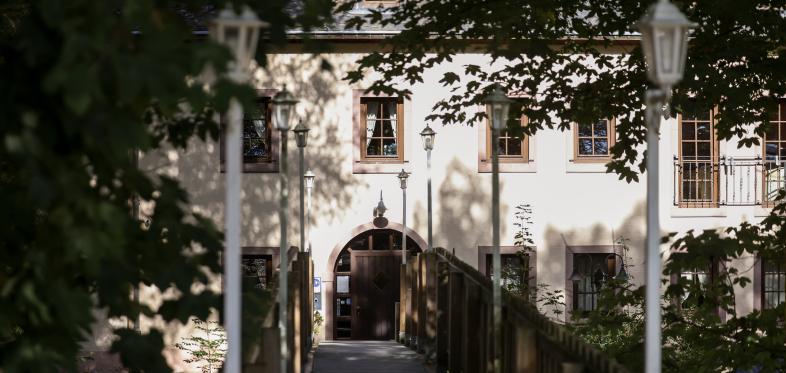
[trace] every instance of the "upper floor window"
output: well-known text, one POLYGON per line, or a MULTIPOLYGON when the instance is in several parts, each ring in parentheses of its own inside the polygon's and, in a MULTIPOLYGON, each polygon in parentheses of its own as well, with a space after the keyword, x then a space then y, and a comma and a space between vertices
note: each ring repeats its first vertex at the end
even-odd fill
POLYGON ((269 98, 261 98, 258 102, 253 111, 245 114, 243 121, 243 129, 242 136, 243 142, 242 146, 243 158, 244 163, 249 163, 270 162, 272 151, 272 129, 270 121, 271 115, 271 107, 269 98))
POLYGON ((683 114, 679 116, 679 155, 677 167, 679 191, 679 206, 684 207, 717 207, 719 190, 718 176, 719 162, 719 144, 715 134, 715 122, 713 110, 708 110, 691 114, 683 114))
POLYGON ((764 205, 771 205, 778 195, 779 191, 786 186, 786 99, 782 99, 777 106, 772 109, 769 113, 770 117, 770 123, 765 134, 763 154, 764 160, 764 205))
MULTIPOLYGON (((512 162, 527 163, 529 160, 529 137, 519 134, 515 134, 506 129, 500 131, 497 146, 499 158, 500 162, 512 162)), ((491 131, 490 126, 486 126, 487 136, 487 159, 491 159, 491 131)), ((526 126, 527 118, 522 116, 518 123, 523 127, 526 126)))
MULTIPOLYGON (((241 149, 243 161, 242 168, 244 172, 278 172, 277 152, 278 148, 278 134, 273 129, 271 122, 272 112, 271 101, 271 97, 259 97, 253 109, 244 113, 241 136, 242 140, 242 147, 241 149)), ((221 148, 220 154, 221 166, 221 170, 224 171, 225 153, 225 147, 224 132, 222 127, 220 144, 221 148)))
POLYGON ((362 151, 362 160, 379 161, 402 161, 404 152, 403 135, 403 102, 400 98, 382 97, 363 97, 360 103, 362 128, 360 132, 362 151))
POLYGON ((576 161, 583 162, 606 162, 611 156, 610 149, 614 144, 616 137, 615 132, 614 121, 609 119, 603 119, 593 123, 579 123, 574 125, 574 157, 576 161))

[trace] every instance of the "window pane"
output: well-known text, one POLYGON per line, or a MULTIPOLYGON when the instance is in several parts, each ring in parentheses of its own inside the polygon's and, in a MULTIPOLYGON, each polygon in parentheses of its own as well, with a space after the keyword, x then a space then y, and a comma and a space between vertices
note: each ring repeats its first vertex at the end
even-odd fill
POLYGON ((608 133, 608 121, 605 120, 601 120, 594 125, 594 136, 597 137, 607 137, 608 133))
MULTIPOLYGON (((780 126, 780 140, 782 141, 786 141, 786 123, 781 123, 780 126)), ((786 108, 786 105, 784 105, 785 106, 786 108)))
POLYGON ((582 155, 592 155, 593 148, 592 139, 580 139, 579 142, 579 154, 582 155))
POLYGON ((766 135, 766 139, 771 140, 778 140, 778 132, 779 124, 775 123, 770 123, 770 124, 767 128, 766 135))
POLYGON ((507 146, 506 148, 507 139, 503 138, 498 138, 497 147, 498 155, 507 155, 507 146))
POLYGON ((381 144, 382 146, 381 140, 375 139, 373 139, 368 141, 367 151, 366 153, 371 156, 374 155, 381 155, 382 153, 381 144))
POLYGON ((394 139, 384 139, 383 142, 383 155, 388 156, 396 156, 397 154, 397 147, 396 140, 394 139))
POLYGON ((243 144, 243 155, 246 157, 265 157, 268 153, 266 145, 263 139, 257 138, 250 139, 244 139, 243 144))
POLYGON ((775 142, 767 142, 766 145, 766 158, 769 160, 773 160, 777 157, 778 153, 778 144, 775 142))
POLYGON ((708 142, 698 142, 697 145, 697 155, 699 160, 708 160, 711 156, 711 150, 710 143, 708 142))
POLYGON ((682 138, 686 140, 691 140, 695 139, 695 124, 691 123, 683 123, 682 126, 682 138))
POLYGON ((683 142, 682 151, 682 155, 684 159, 689 160, 695 160, 696 158, 696 150, 695 143, 693 142, 683 142))
POLYGON ((508 150, 507 155, 516 156, 521 156, 522 154, 522 142, 520 139, 516 138, 510 138, 508 142, 508 150))
POLYGON ((692 181, 683 181, 682 184, 682 195, 683 199, 689 200, 691 199, 695 199, 695 186, 694 188, 695 183, 692 181))
POLYGON ((592 135, 592 125, 587 123, 582 123, 584 124, 579 124, 578 132, 580 137, 591 137, 592 135))
POLYGON ((708 123, 697 123, 697 139, 704 140, 710 140, 710 124, 708 123))
POLYGON ((349 282, 350 276, 346 275, 340 275, 338 276, 337 277, 337 293, 349 293, 349 282))
POLYGON ((594 142, 594 151, 595 155, 608 155, 608 141, 605 139, 596 139, 594 142))

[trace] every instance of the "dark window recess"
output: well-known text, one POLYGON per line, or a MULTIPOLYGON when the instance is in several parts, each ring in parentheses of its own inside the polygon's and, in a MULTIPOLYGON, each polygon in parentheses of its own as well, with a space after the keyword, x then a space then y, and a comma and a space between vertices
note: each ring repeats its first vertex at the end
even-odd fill
POLYGON ((266 289, 272 275, 272 255, 244 255, 241 262, 242 271, 242 275, 244 279, 243 283, 251 283, 256 289, 266 289))
MULTIPOLYGON (((527 294, 529 289, 530 272, 529 255, 522 253, 517 253, 513 254, 501 254, 501 286, 509 291, 519 294, 527 294)), ((493 280, 493 254, 486 254, 486 272, 489 278, 493 280)))
POLYGON ((243 140, 242 149, 244 163, 271 162, 271 154, 272 130, 270 118, 270 102, 269 98, 262 98, 258 100, 256 108, 245 116, 243 122, 243 140))
POLYGON ((589 254, 573 254, 573 270, 571 278, 573 282, 573 310, 582 314, 596 309, 599 294, 607 279, 616 275, 616 260, 614 256, 607 253, 593 253, 589 254))
POLYGON ((763 271, 762 276, 762 283, 763 281, 762 292, 763 308, 767 309, 771 309, 775 308, 782 303, 786 301, 786 274, 784 270, 784 259, 775 260, 771 259, 764 259, 762 262, 763 271))

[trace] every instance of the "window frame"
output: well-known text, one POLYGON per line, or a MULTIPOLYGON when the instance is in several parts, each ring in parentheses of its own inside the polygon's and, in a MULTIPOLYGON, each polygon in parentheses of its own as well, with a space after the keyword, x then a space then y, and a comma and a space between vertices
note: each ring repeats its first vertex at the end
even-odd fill
MULTIPOLYGON (((500 155, 499 160, 499 173, 532 173, 536 172, 535 156, 536 148, 533 136, 525 135, 522 140, 522 156, 506 156, 500 155)), ((478 131, 478 173, 488 173, 492 172, 491 124, 488 116, 480 123, 476 124, 478 131)), ((519 122, 522 127, 529 125, 529 118, 523 113, 519 122)), ((484 105, 478 105, 478 111, 488 113, 488 108, 484 105)), ((511 97, 512 100, 517 97, 511 97)))
MULTIPOLYGON (((492 246, 478 246, 478 271, 482 273, 486 278, 491 278, 491 274, 489 271, 491 264, 487 259, 487 255, 493 255, 494 247, 492 246)), ((531 250, 525 252, 529 258, 529 277, 527 286, 532 291, 537 290, 537 249, 533 246, 531 250)), ((521 247, 517 246, 500 246, 500 255, 515 255, 520 251, 525 250, 521 247)))
MULTIPOLYGON (((786 131, 786 98, 780 98, 776 107, 776 120, 770 119, 770 126, 776 126, 776 130, 778 134, 778 138, 774 140, 767 140, 767 130, 762 137, 761 155, 763 163, 762 172, 762 206, 766 208, 771 208, 776 205, 775 201, 770 199, 768 195, 767 184, 768 171, 767 154, 767 143, 772 142, 776 143, 779 149, 786 149, 786 135, 784 131, 786 131)), ((778 160, 782 164, 786 161, 786 157, 778 160)), ((774 169, 778 168, 776 163, 774 169)), ((780 172, 784 172, 782 167, 780 172)), ((780 182, 783 182, 782 177, 780 182)))
MULTIPOLYGON (((683 122, 686 121, 682 113, 679 113, 677 117, 677 143, 679 168, 674 170, 678 175, 676 180, 677 190, 677 206, 680 208, 716 208, 720 207, 720 142, 717 136, 715 115, 717 114, 717 108, 713 108, 708 110, 710 117, 709 121, 710 125, 710 159, 707 161, 711 164, 713 176, 709 179, 702 179, 713 182, 713 187, 711 193, 710 201, 704 201, 696 200, 686 201, 683 195, 683 191, 684 172, 682 166, 685 161, 683 154, 683 122)), ((691 141, 698 146, 699 139, 687 140, 691 141)), ((699 160, 687 161, 699 163, 699 160)), ((697 122, 700 120, 691 120, 697 122)), ((700 179, 695 179, 694 182, 700 179)))
POLYGON ((266 269, 270 270, 269 274, 268 281, 271 280, 274 275, 278 270, 280 263, 280 257, 279 252, 280 248, 276 247, 247 246, 241 248, 241 266, 242 264, 242 260, 248 257, 252 257, 261 256, 268 257, 271 259, 269 264, 266 264, 266 269))
POLYGON ((364 89, 353 89, 352 105, 353 147, 353 165, 352 169, 354 174, 396 174, 400 172, 402 167, 406 169, 408 151, 406 151, 408 145, 406 140, 408 135, 407 129, 411 129, 411 125, 407 123, 408 112, 409 108, 408 99, 401 97, 371 94, 364 89), (364 159, 365 149, 365 111, 360 101, 365 98, 398 99, 397 115, 399 118, 397 125, 398 156, 395 158, 376 158, 364 159))
MULTIPOLYGON (((404 159, 404 120, 403 99, 399 97, 376 97, 364 96, 360 98, 360 129, 361 161, 369 163, 401 163, 404 159), (388 137, 382 136, 378 137, 380 140, 387 138, 395 138, 396 142, 397 153, 395 157, 382 155, 374 156, 368 156, 367 151, 366 140, 368 139, 365 124, 367 116, 368 101, 379 101, 380 104, 392 101, 396 103, 396 133, 395 137, 388 137)), ((378 138, 372 137, 374 139, 378 138)))
MULTIPOLYGON (((616 117, 600 119, 599 121, 604 120, 608 122, 607 135, 606 137, 609 151, 607 155, 582 155, 579 151, 579 142, 580 138, 579 133, 579 123, 572 123, 573 141, 573 161, 577 163, 606 163, 612 159, 611 149, 616 143, 617 138, 616 135, 616 117)), ((594 127, 592 138, 595 139, 594 132, 594 127)))
MULTIPOLYGON (((757 255, 755 260, 753 285, 754 289, 754 309, 761 311, 765 309, 767 299, 766 298, 765 279, 766 273, 764 262, 765 258, 761 256, 757 255)), ((780 258, 776 259, 770 258, 770 260, 777 261, 781 261, 780 266, 784 271, 782 276, 786 276, 786 263, 784 263, 785 258, 780 258)))
MULTIPOLYGON (((241 166, 241 171, 245 173, 279 173, 280 134, 272 125, 272 99, 279 90, 273 89, 262 89, 257 91, 256 103, 267 102, 267 114, 268 118, 267 123, 268 129, 270 136, 270 143, 269 156, 262 159, 258 159, 254 161, 248 161, 244 156, 241 166)), ((226 172, 225 159, 226 161, 226 146, 225 142, 226 122, 226 117, 222 114, 219 118, 220 131, 219 132, 219 153, 220 173, 226 172)), ((242 138, 243 134, 241 129, 241 152, 242 150, 242 138)))
MULTIPOLYGON (((716 257, 710 257, 710 263, 709 282, 714 282, 720 280, 721 269, 726 267, 727 262, 723 262, 716 257)), ((671 273, 669 277, 669 281, 670 285, 676 285, 683 272, 671 273)), ((684 300, 675 297, 670 300, 677 308, 678 310, 682 310, 684 300)), ((719 305, 715 311, 721 320, 725 320, 726 313, 719 305)), ((681 251, 672 251, 671 255, 679 255, 681 251)))
MULTIPOLYGON (((565 253, 565 289, 564 293, 565 297, 565 312, 566 322, 573 320, 573 315, 575 306, 574 301, 574 283, 570 279, 573 273, 574 255, 591 254, 603 254, 608 255, 616 253, 624 256, 624 246, 615 244, 613 245, 580 245, 566 246, 565 253)), ((619 272, 623 263, 615 255, 615 274, 619 272)))

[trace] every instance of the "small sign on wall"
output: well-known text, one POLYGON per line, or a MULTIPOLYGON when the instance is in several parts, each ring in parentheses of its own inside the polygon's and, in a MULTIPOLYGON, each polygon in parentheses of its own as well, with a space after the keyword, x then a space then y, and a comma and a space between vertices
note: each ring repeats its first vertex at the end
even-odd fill
POLYGON ((314 298, 313 300, 314 310, 322 310, 322 304, 321 283, 322 285, 321 277, 317 277, 315 276, 313 280, 313 294, 314 298))

